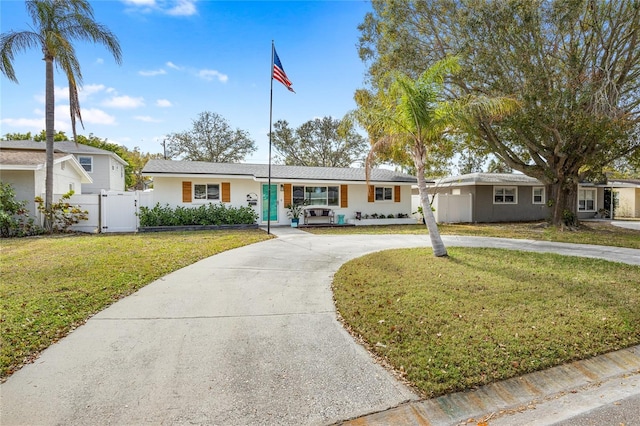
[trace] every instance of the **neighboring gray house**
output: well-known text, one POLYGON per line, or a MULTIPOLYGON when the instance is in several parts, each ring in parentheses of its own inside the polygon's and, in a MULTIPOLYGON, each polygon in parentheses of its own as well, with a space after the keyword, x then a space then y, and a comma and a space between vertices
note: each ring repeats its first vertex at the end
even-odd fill
POLYGON ((471 173, 463 175, 440 179, 430 186, 430 193, 438 193, 434 203, 436 220, 440 222, 510 222, 541 220, 549 217, 549 210, 547 206, 547 196, 545 186, 538 180, 522 174, 471 173))
MULTIPOLYGON (((127 162, 113 152, 81 144, 77 144, 72 141, 62 141, 58 142, 54 142, 54 153, 72 154, 91 178, 92 182, 83 182, 80 190, 76 190, 77 193, 88 194, 94 193, 99 194, 101 190, 114 191, 125 191, 125 169, 127 162)), ((45 142, 28 141, 0 141, 0 149, 35 151, 46 152, 45 142)))
MULTIPOLYGON (((473 173, 458 176, 443 178, 429 185, 429 192, 436 195, 433 205, 434 209, 437 222, 510 222, 543 220, 549 218, 550 212, 547 206, 548 197, 546 185, 536 179, 522 174, 473 173)), ((640 213, 640 184, 634 181, 618 182, 613 181, 606 184, 579 184, 578 189, 577 212, 579 220, 605 216, 611 209, 610 200, 612 191, 618 200, 620 213, 624 203, 624 216, 631 217, 640 213)), ((417 192, 414 191, 414 209, 418 206, 417 192)))

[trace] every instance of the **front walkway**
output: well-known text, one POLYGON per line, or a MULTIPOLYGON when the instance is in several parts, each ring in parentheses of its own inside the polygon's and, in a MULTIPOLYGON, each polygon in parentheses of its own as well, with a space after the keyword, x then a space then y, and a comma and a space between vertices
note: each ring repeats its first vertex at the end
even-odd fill
MULTIPOLYGON (((393 248, 431 246, 427 235, 383 235, 317 236, 285 227, 271 229, 279 238, 221 253, 168 275, 102 311, 63 340, 47 349, 33 364, 25 366, 0 387, 1 425, 28 424, 102 425, 163 424, 284 425, 321 425, 379 412, 420 398, 376 363, 362 347, 357 345, 336 319, 330 286, 333 274, 344 262, 370 252, 393 248)), ((640 250, 524 241, 444 236, 446 245, 486 246, 556 252, 640 264, 640 250)))

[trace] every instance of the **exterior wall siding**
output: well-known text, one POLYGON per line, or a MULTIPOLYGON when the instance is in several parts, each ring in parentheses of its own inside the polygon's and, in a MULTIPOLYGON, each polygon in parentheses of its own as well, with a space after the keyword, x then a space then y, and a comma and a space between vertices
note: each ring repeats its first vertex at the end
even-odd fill
POLYGON ((43 192, 41 191, 36 192, 36 184, 34 178, 36 173, 32 171, 12 170, 3 170, 0 177, 2 182, 11 184, 14 190, 16 195, 15 199, 19 201, 26 201, 26 207, 29 211, 29 216, 34 216, 37 211, 36 205, 34 201, 35 194, 39 194, 43 192))
MULTIPOLYGON (((182 178, 178 177, 154 177, 154 187, 148 206, 153 207, 157 202, 161 205, 167 204, 173 207, 179 206, 196 206, 207 203, 207 201, 199 201, 188 203, 182 201, 182 182, 189 181, 194 184, 220 184, 230 182, 230 200, 228 204, 236 207, 247 206, 247 194, 257 194, 258 204, 253 207, 260 217, 257 222, 262 224, 262 185, 267 183, 246 179, 210 178, 198 178, 196 175, 182 178)), ((344 215, 346 220, 355 218, 357 212, 370 215, 374 214, 397 215, 398 213, 411 214, 411 188, 408 184, 400 186, 401 201, 368 202, 367 184, 343 184, 309 183, 299 182, 291 185, 332 185, 340 186, 341 191, 346 185, 348 193, 348 207, 331 206, 336 215, 344 215)), ((273 179, 272 184, 277 186, 278 221, 272 224, 288 225, 290 221, 287 215, 284 183, 273 179)), ((383 185, 391 188, 395 185, 383 185)))
POLYGON ((73 154, 77 157, 93 157, 93 171, 89 175, 92 179, 94 183, 86 184, 82 184, 82 193, 100 193, 101 190, 113 190, 120 191, 125 190, 123 165, 118 162, 109 155, 91 154, 73 154), (119 169, 115 170, 117 166, 119 169))
MULTIPOLYGON (((542 220, 549 217, 549 210, 546 204, 532 204, 532 194, 533 188, 529 186, 517 186, 517 204, 498 204, 494 203, 494 186, 487 185, 477 186, 474 207, 473 222, 509 222, 542 220)), ((514 186, 512 185, 497 185, 500 186, 514 186)))

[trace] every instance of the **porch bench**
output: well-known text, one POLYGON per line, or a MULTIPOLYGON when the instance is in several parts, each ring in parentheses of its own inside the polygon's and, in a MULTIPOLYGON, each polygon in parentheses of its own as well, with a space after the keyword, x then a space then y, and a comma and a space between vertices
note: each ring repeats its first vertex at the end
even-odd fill
POLYGON ((305 208, 304 211, 304 223, 305 225, 309 224, 309 219, 317 223, 318 219, 323 221, 328 220, 328 223, 333 224, 335 215, 333 209, 321 208, 305 208))

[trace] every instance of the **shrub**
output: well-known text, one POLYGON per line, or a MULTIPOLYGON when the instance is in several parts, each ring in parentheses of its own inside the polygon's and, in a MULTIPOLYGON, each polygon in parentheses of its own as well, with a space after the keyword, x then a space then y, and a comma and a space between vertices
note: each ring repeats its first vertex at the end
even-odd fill
POLYGON ((68 201, 75 191, 70 191, 62 196, 59 200, 51 204, 50 208, 46 208, 44 200, 40 197, 36 197, 35 200, 38 205, 37 208, 45 217, 49 217, 51 221, 51 232, 68 232, 70 226, 79 223, 80 220, 88 220, 88 211, 84 210, 81 210, 79 206, 71 205, 68 201))
POLYGON ((250 207, 246 206, 236 207, 228 207, 223 203, 201 205, 197 207, 188 207, 178 206, 174 209, 167 204, 162 207, 158 202, 153 208, 141 207, 139 212, 140 226, 180 226, 203 225, 231 225, 254 224, 258 218, 258 214, 250 207))
POLYGON ((0 182, 0 237, 20 237, 39 234, 43 232, 42 228, 35 224, 34 218, 30 217, 26 208, 26 201, 17 201, 15 198, 15 191, 11 185, 7 183, 0 182))

